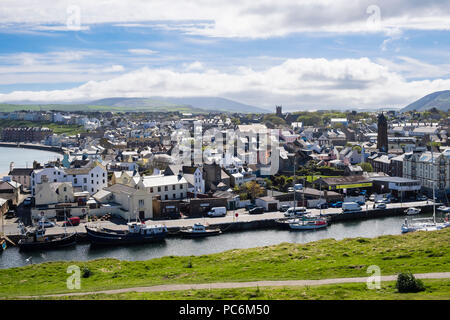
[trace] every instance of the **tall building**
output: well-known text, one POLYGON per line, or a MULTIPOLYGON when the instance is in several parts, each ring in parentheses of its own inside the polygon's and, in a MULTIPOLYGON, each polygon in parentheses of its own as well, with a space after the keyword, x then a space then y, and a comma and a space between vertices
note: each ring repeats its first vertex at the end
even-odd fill
POLYGON ((283 113, 282 115, 282 106, 276 106, 276 116, 281 117, 282 117, 283 113))
POLYGON ((378 117, 378 130, 377 143, 377 147, 380 152, 387 152, 388 150, 388 136, 387 129, 388 131, 387 124, 387 120, 383 113, 381 113, 378 117))

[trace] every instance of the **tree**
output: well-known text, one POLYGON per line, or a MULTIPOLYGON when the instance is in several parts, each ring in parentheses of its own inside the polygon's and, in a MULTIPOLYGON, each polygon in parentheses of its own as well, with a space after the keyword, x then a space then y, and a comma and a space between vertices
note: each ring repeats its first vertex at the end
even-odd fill
POLYGON ((264 192, 264 190, 257 182, 253 181, 249 181, 251 182, 247 182, 244 186, 247 193, 251 198, 253 200, 258 197, 262 195, 264 192))
POLYGON ((373 168, 371 164, 367 162, 363 162, 365 163, 361 163, 357 164, 362 168, 363 171, 368 172, 373 172, 373 168))

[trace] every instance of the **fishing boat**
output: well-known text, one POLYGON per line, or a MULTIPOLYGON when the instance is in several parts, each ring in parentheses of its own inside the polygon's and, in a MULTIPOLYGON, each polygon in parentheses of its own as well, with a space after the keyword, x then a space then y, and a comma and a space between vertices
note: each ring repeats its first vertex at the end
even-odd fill
POLYGON ((87 233, 88 240, 93 244, 97 245, 101 245, 134 244, 155 242, 164 240, 168 233, 167 227, 163 225, 147 225, 142 222, 128 222, 127 224, 128 230, 116 230, 108 229, 97 226, 85 226, 87 233))
POLYGON ((314 230, 326 228, 328 225, 327 221, 325 219, 317 218, 312 218, 304 217, 306 218, 301 218, 296 220, 296 221, 289 223, 289 226, 291 230, 314 230))
POLYGON ((204 224, 199 223, 195 223, 192 227, 185 229, 180 230, 180 234, 184 237, 193 238, 210 236, 217 235, 221 234, 221 230, 219 228, 211 229, 207 229, 204 224))
POLYGON ((21 238, 17 243, 20 250, 26 251, 33 250, 37 250, 56 249, 71 246, 76 244, 77 233, 70 234, 54 235, 46 235, 46 231, 44 226, 40 225, 34 228, 28 229, 20 222, 19 227, 21 230, 21 238))
POLYGON ((407 209, 404 212, 408 215, 415 215, 420 213, 421 211, 421 209, 419 208, 411 207, 407 209))

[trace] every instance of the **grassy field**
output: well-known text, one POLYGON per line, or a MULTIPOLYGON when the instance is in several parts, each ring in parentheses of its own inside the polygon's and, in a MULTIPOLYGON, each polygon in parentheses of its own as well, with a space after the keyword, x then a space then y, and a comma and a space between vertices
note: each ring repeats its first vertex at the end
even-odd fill
POLYGON ((450 279, 443 280, 424 280, 426 290, 418 293, 398 293, 394 281, 390 282, 383 282, 380 289, 376 290, 368 290, 366 283, 357 283, 333 285, 306 286, 268 287, 233 289, 214 289, 159 292, 147 292, 143 293, 133 292, 118 294, 93 294, 81 296, 50 298, 47 299, 94 300, 417 300, 450 300, 450 279))
POLYGON ((215 254, 186 257, 169 256, 145 261, 121 261, 113 259, 103 259, 84 262, 53 262, 23 267, 0 270, 0 297, 11 297, 21 295, 34 295, 70 292, 66 287, 67 269, 69 265, 77 265, 82 269, 87 266, 91 273, 89 277, 81 279, 81 291, 87 292, 100 290, 174 283, 197 283, 268 280, 317 279, 367 276, 367 267, 374 264, 380 267, 382 275, 392 275, 404 271, 419 273, 450 271, 450 228, 442 230, 433 232, 422 232, 393 236, 386 236, 370 239, 363 238, 347 239, 338 241, 329 239, 303 244, 294 244, 284 243, 279 245, 239 250, 233 250, 215 254))
POLYGON ((79 125, 66 125, 58 124, 50 122, 39 122, 20 120, 10 120, 0 119, 0 129, 8 127, 46 127, 53 130, 54 134, 59 134, 74 135, 86 131, 83 126, 79 125))

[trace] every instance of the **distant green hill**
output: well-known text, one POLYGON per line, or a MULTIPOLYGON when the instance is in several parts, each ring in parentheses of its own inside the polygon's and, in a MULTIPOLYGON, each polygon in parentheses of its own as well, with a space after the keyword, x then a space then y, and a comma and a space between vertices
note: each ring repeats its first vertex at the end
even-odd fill
POLYGON ((441 91, 435 92, 425 96, 418 100, 410 104, 401 110, 403 112, 415 110, 418 111, 425 111, 435 107, 439 110, 444 111, 448 111, 450 108, 450 90, 441 91))
POLYGON ((31 104, 27 103, 9 104, 0 104, 0 112, 9 112, 21 110, 44 110, 77 111, 96 111, 153 112, 172 112, 176 111, 190 113, 224 112, 261 113, 268 112, 268 110, 240 103, 232 100, 215 97, 193 97, 181 98, 159 97, 151 97, 149 98, 107 98, 79 104, 31 104))

